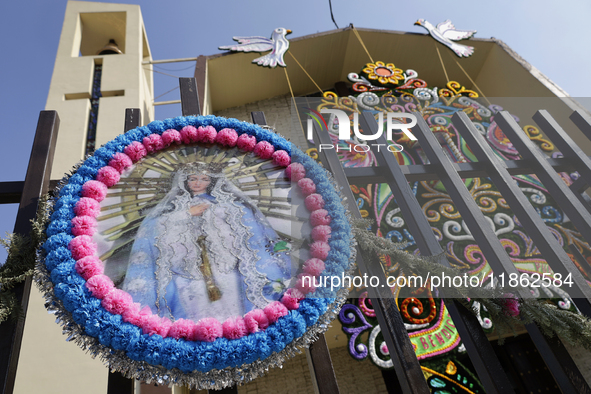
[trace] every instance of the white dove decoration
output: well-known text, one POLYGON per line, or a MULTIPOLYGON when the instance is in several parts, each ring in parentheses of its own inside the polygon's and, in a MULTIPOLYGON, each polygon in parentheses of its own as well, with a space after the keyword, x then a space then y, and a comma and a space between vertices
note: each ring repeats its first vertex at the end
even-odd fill
POLYGON ((438 24, 436 27, 424 19, 419 19, 415 24, 427 29, 430 35, 436 40, 447 46, 455 52, 460 57, 468 57, 472 55, 475 47, 459 44, 452 41, 467 39, 473 36, 478 31, 470 30, 457 30, 451 21, 447 20, 438 24))
POLYGON ((271 50, 270 53, 255 59, 252 62, 262 66, 266 66, 274 68, 278 65, 286 67, 283 57, 289 48, 289 42, 285 36, 293 31, 281 27, 275 29, 271 35, 270 39, 261 36, 241 37, 233 37, 237 44, 229 46, 220 46, 219 49, 226 50, 246 52, 265 52, 271 50))

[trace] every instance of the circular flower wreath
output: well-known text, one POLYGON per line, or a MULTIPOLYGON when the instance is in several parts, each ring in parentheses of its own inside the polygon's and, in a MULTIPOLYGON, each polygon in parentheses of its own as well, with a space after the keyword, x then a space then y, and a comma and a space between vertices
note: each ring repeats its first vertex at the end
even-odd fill
POLYGON ((346 298, 347 289, 313 288, 301 276, 332 276, 350 272, 354 257, 354 250, 347 216, 342 201, 326 171, 282 137, 253 124, 212 116, 188 116, 154 122, 121 135, 99 148, 62 182, 46 232, 48 239, 44 244, 38 269, 37 280, 47 300, 46 307, 56 314, 69 338, 94 356, 98 355, 108 362, 111 369, 144 381, 217 389, 237 383, 245 383, 263 374, 271 366, 281 365, 285 359, 299 353, 299 348, 308 346, 318 335, 326 330, 346 298), (262 310, 256 309, 239 318, 230 319, 222 323, 212 317, 195 322, 182 319, 172 322, 134 304, 130 294, 114 287, 113 283, 103 272, 103 264, 96 255, 96 245, 92 238, 100 208, 99 202, 105 198, 108 188, 117 184, 123 171, 147 155, 169 146, 194 143, 213 143, 253 153, 263 159, 272 159, 275 165, 286 167, 285 175, 298 185, 310 214, 311 233, 310 258, 303 265, 295 286, 287 290, 281 300, 273 302, 262 310))

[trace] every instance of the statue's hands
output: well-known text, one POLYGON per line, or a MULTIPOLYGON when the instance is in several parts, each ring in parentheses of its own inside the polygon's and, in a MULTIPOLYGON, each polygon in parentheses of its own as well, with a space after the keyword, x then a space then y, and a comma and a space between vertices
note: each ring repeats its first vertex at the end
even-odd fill
POLYGON ((189 209, 189 213, 193 216, 200 216, 209 208, 210 204, 206 203, 201 203, 203 204, 198 204, 190 207, 189 209))

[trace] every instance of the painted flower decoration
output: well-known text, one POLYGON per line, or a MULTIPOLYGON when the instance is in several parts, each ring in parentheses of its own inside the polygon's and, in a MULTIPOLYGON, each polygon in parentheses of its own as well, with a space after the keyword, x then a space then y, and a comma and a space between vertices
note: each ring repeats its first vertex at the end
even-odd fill
POLYGON ((404 80, 403 70, 395 67, 394 63, 385 63, 381 61, 378 61, 374 63, 367 63, 366 66, 362 71, 367 74, 370 80, 377 80, 379 83, 384 85, 389 84, 398 85, 399 81, 404 80))

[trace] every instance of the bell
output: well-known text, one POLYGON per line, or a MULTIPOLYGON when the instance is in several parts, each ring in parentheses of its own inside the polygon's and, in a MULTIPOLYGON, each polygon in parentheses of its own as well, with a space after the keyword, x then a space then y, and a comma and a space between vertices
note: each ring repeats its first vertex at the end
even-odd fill
POLYGON ((119 49, 114 39, 110 39, 108 43, 96 53, 99 55, 120 54, 124 53, 119 49))

